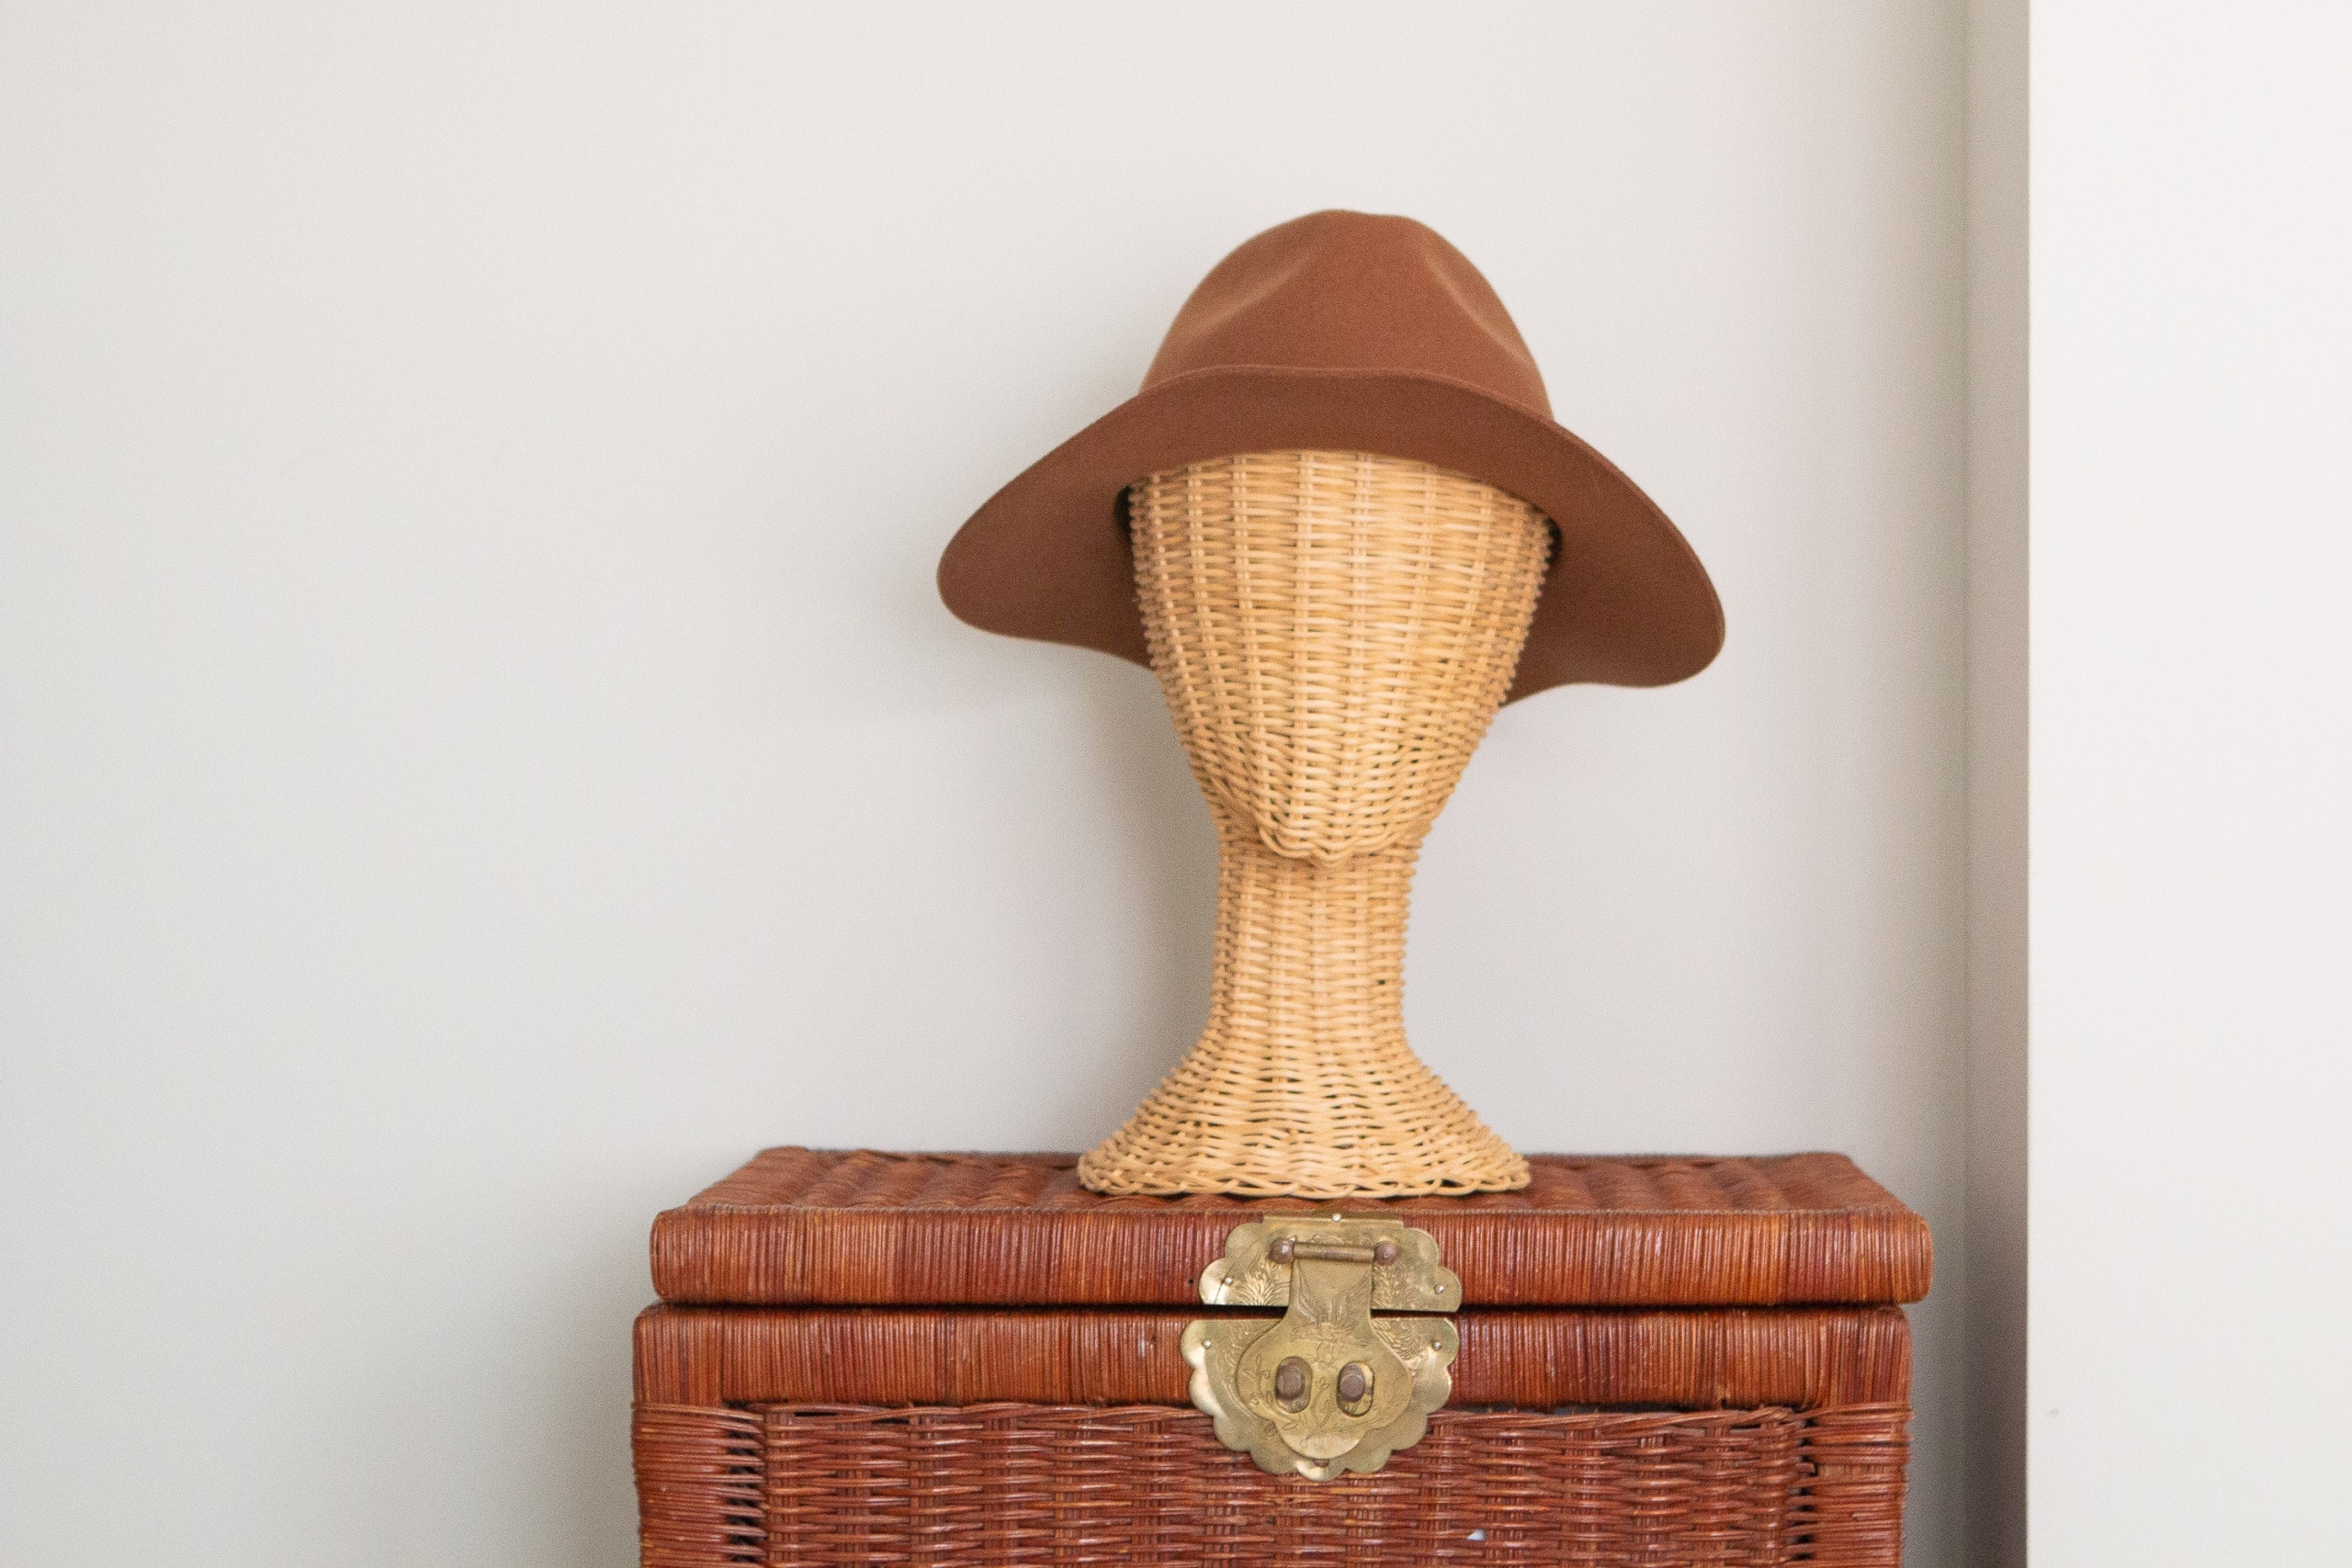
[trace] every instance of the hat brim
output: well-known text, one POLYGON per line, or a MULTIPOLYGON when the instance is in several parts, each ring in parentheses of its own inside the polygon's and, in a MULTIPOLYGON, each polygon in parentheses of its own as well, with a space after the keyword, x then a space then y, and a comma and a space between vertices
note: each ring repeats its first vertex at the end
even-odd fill
POLYGON ((1279 450, 1354 450, 1419 461, 1490 483, 1544 511, 1558 530, 1559 543, 1507 702, 1570 682, 1656 687, 1694 675, 1714 658, 1724 637, 1721 606, 1703 566, 1675 526, 1636 485, 1574 434, 1540 414, 1455 380, 1418 373, 1222 366, 1157 383, 1075 434, 1000 490, 958 530, 937 569, 940 596, 957 617, 989 631, 1099 649, 1148 666, 1124 522, 1124 492, 1145 475, 1221 456, 1279 450))

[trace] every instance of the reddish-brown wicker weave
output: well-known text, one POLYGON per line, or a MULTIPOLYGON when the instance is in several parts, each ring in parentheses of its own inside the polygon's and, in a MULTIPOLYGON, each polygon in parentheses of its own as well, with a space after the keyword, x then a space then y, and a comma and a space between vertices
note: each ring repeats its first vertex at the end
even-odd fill
MULTIPOLYGON (((1177 1348, 1186 1321, 1226 1313, 1161 1310, 729 1309, 653 1306, 637 1322, 637 1400, 650 1404, 918 1404, 1015 1400, 1042 1404, 1187 1404, 1186 1370, 1177 1348)), ((1461 1348, 1453 1368, 1454 1405, 1662 1404, 1686 1408, 1778 1404, 1804 1407, 1899 1401, 1907 1396, 1910 1364, 1909 1325, 1899 1307, 1861 1308, 1464 1312, 1456 1318, 1461 1348)))
POLYGON ((1783 1565, 1894 1568, 1899 1562, 1908 1408, 1899 1404, 1669 1412, 1439 1412, 1420 1444, 1395 1455, 1380 1472, 1318 1484, 1269 1475, 1216 1441, 1207 1418, 1187 1408, 993 1404, 890 1409, 845 1405, 639 1406, 635 1421, 647 1568, 713 1568, 721 1564, 1218 1564, 1247 1568, 1299 1562, 1783 1565))
POLYGON ((654 1568, 736 1564, 1479 1563, 1899 1565, 1911 1344, 1900 1301, 1927 1288, 1925 1226, 1838 1156, 1757 1160, 1532 1160, 1535 1179, 1521 1193, 1366 1204, 1430 1231, 1466 1287, 1452 1404, 1377 1473, 1319 1483, 1263 1473, 1189 1406, 1178 1340, 1198 1306, 1197 1274, 1244 1219, 1322 1206, 1284 1200, 1103 1198, 1077 1188, 1068 1156, 892 1156, 772 1150, 656 1227, 656 1274, 672 1301, 697 1287, 743 1304, 658 1304, 638 1320, 634 1433, 644 1562, 654 1568))
MULTIPOLYGON (((1237 1224, 1270 1214, 1334 1208, 1297 1199, 1103 1197, 1079 1185, 1071 1155, 907 1155, 777 1148, 656 1221, 652 1240, 654 1284, 663 1301, 703 1303, 1185 1304, 1197 1302, 1198 1274, 1237 1224)), ((1838 1154, 1745 1159, 1532 1157, 1529 1186, 1512 1193, 1346 1201, 1348 1211, 1396 1214, 1431 1234, 1473 1305, 1752 1305, 1918 1301, 1928 1289, 1932 1252, 1925 1222, 1838 1154)))

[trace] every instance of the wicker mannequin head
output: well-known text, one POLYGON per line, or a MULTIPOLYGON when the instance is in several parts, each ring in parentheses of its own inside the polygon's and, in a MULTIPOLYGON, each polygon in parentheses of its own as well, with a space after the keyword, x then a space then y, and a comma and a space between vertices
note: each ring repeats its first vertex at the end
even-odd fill
POLYGON ((1491 486, 1408 460, 1351 453, 1288 451, 1219 458, 1150 476, 1129 491, 1137 594, 1152 660, 1220 835, 1219 919, 1209 1022, 1194 1049, 1119 1133, 1080 1160, 1084 1182, 1100 1191, 1285 1193, 1316 1197, 1506 1190, 1525 1184, 1527 1167, 1418 1061, 1404 1040, 1400 994, 1406 905, 1414 855, 1509 689, 1545 570, 1551 531, 1541 513, 1491 486))

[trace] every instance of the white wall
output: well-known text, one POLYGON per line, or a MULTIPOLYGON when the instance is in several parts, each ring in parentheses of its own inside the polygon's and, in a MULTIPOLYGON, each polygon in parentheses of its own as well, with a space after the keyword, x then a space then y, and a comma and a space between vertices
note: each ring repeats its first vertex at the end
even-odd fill
POLYGON ((1565 417, 1651 489, 1710 562, 1731 617, 1721 663, 1679 689, 1555 693, 1506 714, 1430 846, 1414 930, 1411 1021, 1421 1052, 1523 1149, 1849 1149, 1938 1225, 1939 1284, 1919 1327, 1914 1561, 1959 1563, 1964 950, 1962 21, 1958 5, 1094 7, 524 6, 12 7, 0 21, 0 1558, 14 1562, 625 1563, 633 1554, 623 1411, 648 1219, 764 1143, 1078 1147, 1106 1133, 1184 1046, 1202 1012, 1213 877, 1210 835, 1147 675, 1096 656, 991 639, 952 622, 929 586, 937 548, 993 486, 1132 388, 1183 292, 1226 248, 1267 224, 1326 204, 1414 213, 1460 243, 1514 307, 1565 417))
POLYGON ((2032 52, 2031 1539, 2036 1561, 2055 1564, 2341 1562, 2352 1453, 2341 1416, 2352 1391, 2344 1306, 2352 1286, 2352 1141, 2345 1134, 2352 1008, 2352 485, 2345 464, 2352 419, 2352 18, 2339 6, 2035 6, 2032 52))

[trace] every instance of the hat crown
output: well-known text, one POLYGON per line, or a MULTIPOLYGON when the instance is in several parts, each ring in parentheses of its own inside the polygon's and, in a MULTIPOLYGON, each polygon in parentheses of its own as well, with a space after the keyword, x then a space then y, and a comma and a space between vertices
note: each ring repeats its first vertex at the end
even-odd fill
POLYGON ((1533 357, 1493 288, 1467 258, 1430 229, 1409 219, 1334 210, 1311 214, 1271 229, 1241 245, 1209 273, 1181 309, 1144 380, 1146 389, 1196 371, 1248 367, 1348 372, 1400 372, 1453 379, 1549 418, 1550 403, 1533 357))
POLYGON ((1499 299, 1470 262, 1425 226, 1401 218, 1329 210, 1290 221, 1245 243, 1204 277, 1175 319, 1140 392, 1072 436, 999 491, 969 518, 943 554, 937 574, 942 598, 959 617, 988 630, 1093 648, 1147 665, 1150 658, 1136 600, 1125 496, 1139 478, 1223 456, 1284 451, 1352 452, 1410 460, 1479 481, 1529 504, 1555 525, 1550 571, 1513 678, 1513 699, 1571 681, 1655 686, 1702 670, 1723 645, 1722 610, 1702 564, 1658 507, 1608 460, 1551 418, 1542 377, 1499 299))

